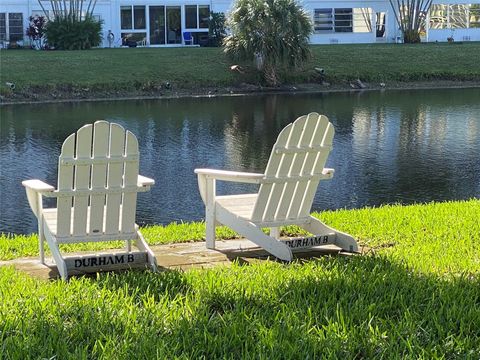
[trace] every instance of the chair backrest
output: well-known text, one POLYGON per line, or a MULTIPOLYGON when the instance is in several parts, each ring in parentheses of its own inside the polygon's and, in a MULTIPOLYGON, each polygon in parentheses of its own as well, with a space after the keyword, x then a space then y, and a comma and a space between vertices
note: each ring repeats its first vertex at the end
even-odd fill
POLYGON ((91 235, 95 236, 119 234, 119 240, 123 234, 135 233, 136 193, 139 163, 138 142, 135 136, 118 124, 104 121, 98 121, 93 124, 86 125, 70 136, 64 141, 59 159, 58 174, 57 225, 57 237, 79 237, 91 235))
POLYGON ((191 32, 189 32, 185 31, 184 33, 183 31, 183 37, 184 41, 192 41, 192 36, 191 32))
POLYGON ((265 172, 266 182, 261 185, 252 215, 252 222, 272 222, 293 221, 307 217, 310 213, 312 204, 324 166, 332 146, 334 128, 326 116, 315 113, 311 113, 299 118, 294 122, 286 126, 279 135, 273 147, 265 172))

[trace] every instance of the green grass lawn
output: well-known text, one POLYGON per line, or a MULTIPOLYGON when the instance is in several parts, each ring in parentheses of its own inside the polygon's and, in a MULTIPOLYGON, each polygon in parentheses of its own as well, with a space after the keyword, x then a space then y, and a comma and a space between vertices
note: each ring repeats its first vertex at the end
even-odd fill
MULTIPOLYGON (((239 358, 282 359, 353 358, 444 359, 479 359, 480 353, 480 199, 409 206, 386 206, 379 208, 321 213, 320 217, 328 223, 357 237, 361 243, 375 250, 360 257, 332 257, 289 263, 267 262, 203 270, 105 274, 92 278, 73 278, 69 282, 36 280, 7 267, 0 268, 0 339, 2 359, 34 359, 45 358, 72 359, 239 358)), ((156 226, 143 229, 149 244, 197 239, 202 236, 203 224, 156 226)), ((35 253, 36 238, 4 237, 0 238, 1 258, 9 258, 10 250, 19 256, 35 253)), ((297 229, 288 227, 286 233, 296 233, 297 229)), ((222 236, 230 235, 221 228, 222 236)))
MULTIPOLYGON (((254 76, 244 76, 230 72, 229 67, 232 63, 224 55, 221 48, 124 48, 120 49, 97 49, 85 51, 38 51, 22 50, 2 51, 0 80, 3 88, 5 81, 16 83, 18 91, 28 88, 39 91, 46 89, 56 89, 60 91, 82 91, 125 90, 152 91, 168 80, 177 89, 193 89, 201 87, 219 87, 234 86, 246 81, 255 82, 254 76)), ((305 70, 291 77, 292 83, 314 82, 318 80, 314 74, 313 67, 321 67, 326 70, 327 80, 335 83, 359 78, 365 81, 379 82, 441 80, 480 80, 480 68, 478 64, 478 54, 480 54, 480 43, 450 44, 446 43, 409 45, 400 44, 330 45, 312 46, 313 58, 305 70)))

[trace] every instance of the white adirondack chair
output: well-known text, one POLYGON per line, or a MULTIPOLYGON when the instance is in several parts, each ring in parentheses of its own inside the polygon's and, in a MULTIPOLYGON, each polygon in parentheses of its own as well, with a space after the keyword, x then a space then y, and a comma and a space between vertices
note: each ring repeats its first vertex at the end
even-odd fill
MULTIPOLYGON (((63 144, 58 167, 58 189, 39 180, 28 180, 21 182, 25 187, 30 207, 38 219, 40 261, 45 264, 44 241, 48 243, 59 272, 63 279, 66 279, 73 260, 63 257, 58 244, 86 242, 97 242, 117 240, 125 240, 128 260, 141 259, 155 268, 156 262, 154 255, 141 234, 135 222, 137 192, 148 191, 155 180, 138 175, 139 167, 138 143, 134 134, 117 124, 104 121, 98 121, 93 124, 85 125, 66 139, 63 144), (57 199, 55 208, 43 208, 43 197, 52 197, 57 199), (131 241, 134 240, 139 252, 131 252, 131 241)), ((116 262, 121 266, 131 262, 113 253, 116 257, 85 261, 93 270, 107 268, 109 263, 116 262)))
POLYGON ((320 180, 333 178, 334 170, 324 167, 331 148, 334 134, 334 128, 326 116, 311 113, 297 119, 282 130, 272 150, 266 169, 264 174, 238 172, 208 169, 196 169, 201 197, 206 205, 206 247, 215 250, 215 229, 216 223, 224 224, 280 259, 288 261, 292 260, 292 250, 318 245, 334 244, 348 252, 358 252, 358 245, 353 237, 330 227, 310 215, 312 203, 320 180), (260 184, 259 193, 221 196, 216 196, 216 180, 260 184), (298 225, 316 236, 286 241, 280 241, 278 226, 298 225), (263 227, 270 228, 270 237, 261 231, 263 227))

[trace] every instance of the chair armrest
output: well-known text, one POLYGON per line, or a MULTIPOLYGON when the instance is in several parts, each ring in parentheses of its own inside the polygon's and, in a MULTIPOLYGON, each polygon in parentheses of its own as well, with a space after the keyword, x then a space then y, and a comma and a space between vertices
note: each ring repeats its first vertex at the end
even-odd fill
POLYGON ((46 193, 52 192, 56 189, 54 187, 40 180, 34 179, 32 180, 26 180, 22 182, 22 185, 28 190, 26 191, 31 190, 35 192, 43 194, 46 193))
POLYGON ((260 184, 265 176, 264 174, 240 172, 221 170, 209 169, 195 169, 195 174, 201 175, 219 180, 226 181, 238 182, 260 184))
POLYGON ((35 179, 33 180, 27 180, 22 182, 22 185, 26 188, 27 198, 30 206, 33 212, 38 219, 43 209, 42 204, 42 195, 47 195, 45 196, 53 195, 55 188, 52 186, 40 180, 35 179))
POLYGON ((147 186, 151 186, 155 184, 155 180, 141 175, 138 175, 137 182, 137 186, 142 187, 147 186))

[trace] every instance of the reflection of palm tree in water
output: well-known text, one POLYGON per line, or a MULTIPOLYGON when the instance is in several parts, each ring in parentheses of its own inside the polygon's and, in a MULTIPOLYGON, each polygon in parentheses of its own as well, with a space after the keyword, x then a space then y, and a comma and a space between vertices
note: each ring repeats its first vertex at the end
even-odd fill
POLYGON ((288 107, 278 106, 278 96, 271 95, 263 98, 260 105, 257 98, 246 98, 241 102, 235 104, 232 114, 232 119, 224 130, 229 166, 249 171, 264 171, 271 149, 279 133, 285 125, 295 120, 295 114, 291 114, 288 107))

